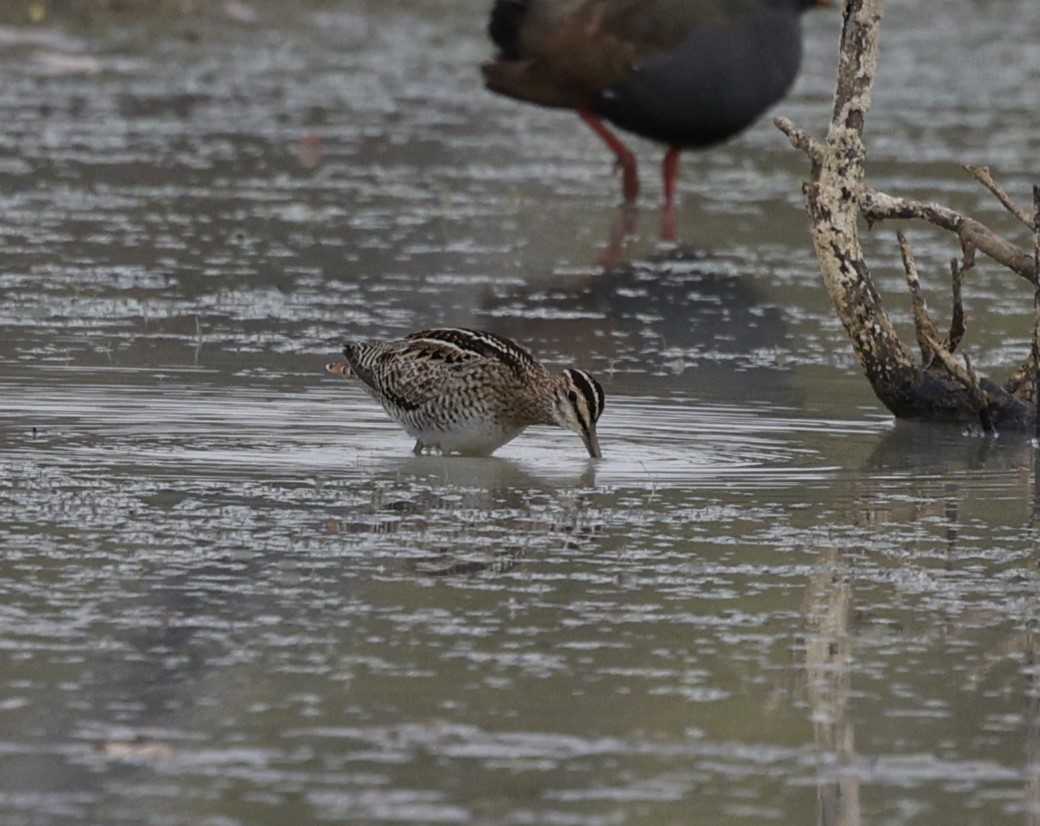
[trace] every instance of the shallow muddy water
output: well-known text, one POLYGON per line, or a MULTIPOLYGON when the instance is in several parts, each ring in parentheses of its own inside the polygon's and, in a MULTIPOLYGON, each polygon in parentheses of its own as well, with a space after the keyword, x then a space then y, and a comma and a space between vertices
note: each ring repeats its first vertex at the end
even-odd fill
MULTIPOLYGON (((647 189, 627 243, 616 244, 618 184, 602 146, 574 118, 489 97, 479 86, 484 5, 451 1, 258 5, 152 21, 116 16, 81 30, 51 19, 38 27, 0 27, 0 227, 0 824, 206 825, 311 823, 616 824, 1040 823, 1035 445, 1024 439, 895 424, 870 394, 819 284, 799 203, 806 164, 766 122, 721 149, 683 159, 678 248, 658 244, 658 148, 637 142, 647 189), (439 324, 469 324, 517 337, 553 366, 579 365, 598 375, 607 393, 598 463, 564 430, 534 427, 487 460, 412 456, 412 441, 357 389, 322 372, 342 337, 388 336, 439 324)), ((984 163, 1025 202, 1040 158, 1040 7, 1032 0, 953 1, 942 6, 891 2, 868 147, 877 186, 967 209, 1011 234, 1015 227, 956 164, 984 163)), ((1028 351, 1032 296, 998 269, 982 264, 967 289, 972 363, 999 378, 1028 351)), ((827 121, 839 14, 808 17, 806 70, 780 112, 818 133, 827 121)), ((933 310, 945 324, 949 241, 926 228, 909 227, 933 310)), ((890 310, 909 329, 892 227, 875 228, 868 242, 890 310)))

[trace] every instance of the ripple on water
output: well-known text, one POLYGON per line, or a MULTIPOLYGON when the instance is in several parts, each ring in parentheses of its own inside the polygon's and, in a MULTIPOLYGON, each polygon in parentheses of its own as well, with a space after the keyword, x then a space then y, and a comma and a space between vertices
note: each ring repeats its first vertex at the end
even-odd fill
POLYGON ((60 447, 62 462, 147 465, 160 474, 224 475, 370 475, 379 468, 476 482, 507 478, 511 472, 580 485, 761 488, 826 483, 837 470, 816 443, 878 433, 889 427, 880 421, 844 422, 783 416, 764 410, 699 405, 682 398, 660 399, 613 397, 599 428, 606 458, 596 463, 588 459, 575 436, 558 428, 532 428, 489 460, 413 456, 411 439, 357 388, 294 376, 274 387, 241 386, 207 387, 205 372, 171 373, 163 381, 144 371, 122 371, 117 377, 133 378, 135 383, 112 383, 113 374, 106 374, 102 383, 77 373, 74 382, 63 381, 63 370, 53 370, 44 381, 0 388, 10 400, 0 416, 12 428, 35 428, 35 438, 21 442, 22 451, 60 447))

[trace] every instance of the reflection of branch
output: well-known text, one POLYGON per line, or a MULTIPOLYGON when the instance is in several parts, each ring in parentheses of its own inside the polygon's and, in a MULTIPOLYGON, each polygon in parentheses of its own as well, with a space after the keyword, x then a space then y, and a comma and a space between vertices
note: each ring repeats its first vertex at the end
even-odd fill
MULTIPOLYGON (((1032 351, 1033 399, 1034 405, 1040 404, 1040 278, 1037 282, 1037 289, 1034 293, 1034 325, 1032 341, 1032 351)), ((1035 271, 1040 275, 1040 186, 1033 186, 1033 204, 1034 208, 1033 223, 1033 258, 1035 271)), ((1040 413, 1035 417, 1034 428, 1034 435, 1040 439, 1040 413)))
MULTIPOLYGON (((817 747, 835 758, 839 765, 848 766, 855 761, 854 728, 848 712, 852 647, 849 626, 852 609, 852 592, 849 575, 838 548, 826 547, 818 562, 822 570, 811 578, 807 586, 803 610, 806 638, 805 649, 808 699, 817 747)), ((855 826, 860 823, 859 782, 855 772, 843 772, 837 780, 821 780, 818 785, 819 810, 817 822, 823 826, 855 826)))
POLYGON ((1029 689, 1027 694, 1026 759, 1026 773, 1028 778, 1025 796, 1030 805, 1030 813, 1026 820, 1027 826, 1038 826, 1040 822, 1040 811, 1037 807, 1040 802, 1040 778, 1037 773, 1040 763, 1040 698, 1040 693, 1036 684, 1037 666, 1037 650, 1035 634, 1030 630, 1025 633, 1025 657, 1029 682, 1029 689))

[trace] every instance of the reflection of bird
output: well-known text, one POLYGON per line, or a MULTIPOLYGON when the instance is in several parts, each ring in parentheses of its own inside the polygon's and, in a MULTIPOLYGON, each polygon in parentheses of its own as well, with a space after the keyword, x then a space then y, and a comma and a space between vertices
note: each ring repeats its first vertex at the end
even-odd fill
POLYGON ((622 129, 669 145, 663 166, 666 208, 672 207, 680 150, 717 144, 745 129, 785 94, 795 79, 802 57, 800 13, 813 6, 828 6, 830 0, 495 0, 488 30, 499 51, 495 61, 482 67, 487 87, 500 94, 546 106, 574 109, 612 148, 624 175, 624 198, 631 203, 638 195, 638 177, 635 156, 599 119, 606 119, 622 129))
POLYGON ((552 376, 527 349, 511 340, 489 333, 455 327, 415 332, 402 340, 344 343, 345 362, 327 364, 328 372, 359 380, 366 391, 382 405, 391 418, 417 439, 414 452, 435 449, 447 454, 486 455, 520 434, 530 424, 558 424, 580 435, 591 457, 601 457, 595 426, 604 406, 604 389, 586 372, 572 368, 552 376))

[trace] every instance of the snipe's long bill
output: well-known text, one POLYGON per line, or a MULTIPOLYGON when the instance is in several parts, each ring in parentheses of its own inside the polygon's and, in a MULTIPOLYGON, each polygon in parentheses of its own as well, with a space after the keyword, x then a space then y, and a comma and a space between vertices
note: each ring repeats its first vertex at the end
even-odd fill
POLYGON ((584 370, 569 368, 557 374, 550 373, 525 347, 511 340, 488 332, 461 328, 443 328, 420 331, 398 340, 361 342, 348 340, 342 349, 346 361, 326 364, 328 372, 360 382, 363 389, 382 405, 391 418, 416 439, 414 453, 434 451, 467 455, 488 455, 532 425, 555 424, 578 433, 591 458, 602 457, 595 426, 604 408, 605 394, 600 383, 584 370))

